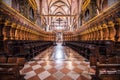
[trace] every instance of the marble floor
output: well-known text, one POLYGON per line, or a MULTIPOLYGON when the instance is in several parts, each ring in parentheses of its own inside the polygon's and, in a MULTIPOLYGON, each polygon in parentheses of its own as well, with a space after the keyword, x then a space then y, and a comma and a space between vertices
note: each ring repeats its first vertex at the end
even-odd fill
POLYGON ((90 65, 89 62, 86 62, 86 59, 78 54, 78 53, 74 51, 68 47, 62 46, 62 44, 58 42, 56 46, 53 46, 46 50, 41 53, 35 57, 34 58, 34 59, 30 61, 25 64, 23 69, 19 72, 22 74, 25 74, 24 79, 27 80, 91 80, 91 78, 90 74, 94 74, 95 72, 91 67, 90 69, 90 65))

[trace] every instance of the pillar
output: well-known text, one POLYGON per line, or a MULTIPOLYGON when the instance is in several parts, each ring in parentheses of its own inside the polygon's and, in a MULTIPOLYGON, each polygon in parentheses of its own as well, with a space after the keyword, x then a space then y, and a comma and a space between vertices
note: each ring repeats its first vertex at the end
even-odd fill
POLYGON ((99 36, 100 34, 99 40, 103 40, 103 33, 101 25, 98 26, 99 36))
POLYGON ((108 24, 109 36, 109 40, 113 40, 114 42, 115 38, 116 32, 114 25, 115 24, 111 21, 109 21, 108 24))
POLYGON ((108 26, 104 23, 102 26, 103 36, 103 40, 108 40, 109 34, 108 27, 107 29, 108 26))
POLYGON ((16 23, 12 23, 12 26, 10 32, 11 40, 15 40, 15 35, 16 25, 17 27, 16 23))
POLYGON ((5 23, 5 27, 4 25, 3 30, 4 40, 10 40, 11 38, 10 31, 12 23, 11 22, 7 20, 5 23))
POLYGON ((15 40, 20 40, 20 25, 17 25, 17 27, 15 33, 15 40))
POLYGON ((120 18, 116 18, 115 28, 116 30, 116 39, 114 40, 119 41, 120 41, 120 18))

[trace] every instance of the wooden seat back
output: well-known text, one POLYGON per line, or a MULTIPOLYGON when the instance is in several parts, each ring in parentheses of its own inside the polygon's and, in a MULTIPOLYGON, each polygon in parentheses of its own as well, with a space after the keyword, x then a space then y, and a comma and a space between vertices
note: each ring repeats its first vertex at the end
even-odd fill
POLYGON ((23 66, 25 63, 25 58, 17 58, 17 63, 18 65, 23 66))
POLYGON ((117 64, 117 61, 116 56, 112 56, 108 57, 108 64, 117 64))
POLYGON ((0 63, 6 63, 7 59, 6 57, 2 56, 0 58, 0 63))
POLYGON ((16 63, 17 58, 15 57, 9 57, 7 63, 16 63))
POLYGON ((101 64, 105 64, 106 62, 106 56, 104 55, 100 55, 99 58, 99 63, 101 64))

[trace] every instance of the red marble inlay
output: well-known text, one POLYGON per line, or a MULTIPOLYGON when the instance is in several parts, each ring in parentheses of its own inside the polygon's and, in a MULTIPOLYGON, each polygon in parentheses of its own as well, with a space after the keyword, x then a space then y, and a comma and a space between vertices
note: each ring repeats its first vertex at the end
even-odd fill
POLYGON ((21 72, 25 73, 29 72, 33 70, 32 67, 28 67, 30 68, 23 69, 23 71, 21 72))
POLYGON ((40 79, 37 75, 35 76, 34 76, 26 80, 40 80, 40 79))
POLYGON ((75 68, 72 70, 80 74, 84 71, 78 68, 75 68))
POLYGON ((61 80, 74 80, 68 76, 64 76, 61 80))
POLYGON ((53 76, 52 75, 50 76, 43 80, 58 80, 53 76))
POLYGON ((60 70, 61 72, 67 74, 69 71, 70 73, 70 70, 66 68, 64 68, 60 70))
POLYGON ((46 71, 50 72, 49 73, 53 74, 57 72, 57 69, 56 68, 52 68, 46 71))
POLYGON ((43 68, 39 68, 34 71, 38 74, 46 70, 43 68))
POLYGON ((29 64, 32 66, 37 65, 37 63, 35 62, 29 64))
POLYGON ((46 66, 48 64, 45 62, 40 64, 42 66, 46 66))

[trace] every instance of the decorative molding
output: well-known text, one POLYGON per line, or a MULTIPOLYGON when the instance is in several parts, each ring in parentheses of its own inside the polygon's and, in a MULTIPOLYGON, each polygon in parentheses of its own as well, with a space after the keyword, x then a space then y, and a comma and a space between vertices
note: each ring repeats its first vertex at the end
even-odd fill
POLYGON ((85 1, 82 7, 82 10, 84 10, 89 4, 91 0, 83 0, 85 1))

